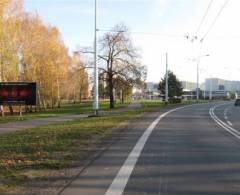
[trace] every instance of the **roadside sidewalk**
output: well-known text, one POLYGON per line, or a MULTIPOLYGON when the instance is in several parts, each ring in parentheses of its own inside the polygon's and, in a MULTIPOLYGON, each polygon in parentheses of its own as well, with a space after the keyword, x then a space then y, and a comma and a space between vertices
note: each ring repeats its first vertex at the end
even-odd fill
POLYGON ((102 116, 113 113, 126 112, 128 111, 137 109, 142 107, 140 103, 135 101, 131 101, 133 102, 129 103, 129 105, 123 108, 116 109, 104 111, 100 111, 100 115, 104 115, 102 116))
POLYGON ((0 124, 0 135, 3 134, 9 133, 22 130, 31 128, 43 125, 57 124, 69 121, 72 121, 77 119, 86 118, 88 117, 88 114, 81 114, 79 115, 68 115, 53 117, 45 118, 41 118, 29 120, 19 121, 6 123, 4 124, 0 124))
MULTIPOLYGON (((19 121, 0 124, 0 135, 3 134, 9 133, 22 130, 36 127, 44 125, 57 124, 63 123, 64 122, 87 118, 90 114, 91 113, 85 113, 87 114, 71 115, 67 115, 54 117, 42 118, 35 119, 29 120, 19 121)), ((129 110, 134 109, 141 107, 141 104, 137 102, 131 102, 126 108, 122 108, 114 110, 104 111, 100 111, 100 115, 103 115, 111 113, 124 112, 129 110)))

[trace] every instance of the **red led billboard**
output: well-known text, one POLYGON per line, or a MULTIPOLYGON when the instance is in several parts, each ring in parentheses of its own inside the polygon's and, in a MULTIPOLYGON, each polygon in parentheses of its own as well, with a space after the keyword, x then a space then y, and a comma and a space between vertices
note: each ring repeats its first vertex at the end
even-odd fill
POLYGON ((0 104, 19 104, 32 105, 36 105, 36 83, 34 82, 1 82, 0 85, 0 104))

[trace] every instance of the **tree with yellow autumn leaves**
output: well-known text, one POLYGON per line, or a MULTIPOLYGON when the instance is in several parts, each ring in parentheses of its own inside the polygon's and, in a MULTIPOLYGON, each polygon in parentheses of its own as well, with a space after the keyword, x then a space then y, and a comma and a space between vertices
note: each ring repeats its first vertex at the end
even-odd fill
POLYGON ((64 98, 66 86, 73 86, 74 90, 78 92, 80 101, 83 97, 83 92, 88 91, 88 76, 86 71, 79 69, 79 64, 81 64, 81 58, 77 68, 73 64, 73 60, 68 51, 61 38, 61 34, 57 28, 49 25, 45 25, 37 14, 30 13, 26 13, 23 8, 23 2, 20 0, 0 0, 0 79, 2 82, 15 81, 32 81, 37 83, 37 91, 38 107, 42 109, 51 108, 56 105, 60 106, 61 100, 64 98), (80 83, 81 80, 85 82, 80 83))

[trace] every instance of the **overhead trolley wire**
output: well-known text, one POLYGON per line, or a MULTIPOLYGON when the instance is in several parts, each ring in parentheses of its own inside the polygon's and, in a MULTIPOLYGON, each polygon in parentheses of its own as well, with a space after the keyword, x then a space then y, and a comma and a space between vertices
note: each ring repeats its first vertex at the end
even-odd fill
POLYGON ((221 8, 217 14, 215 18, 204 35, 201 39, 201 42, 203 42, 203 41, 207 36, 210 32, 214 26, 217 20, 220 16, 226 6, 230 0, 226 0, 224 4, 223 4, 221 8))
MULTIPOLYGON (((185 38, 190 39, 191 37, 187 35, 168 34, 158 33, 147 32, 143 32, 125 31, 110 30, 104 29, 98 29, 98 31, 103 32, 128 32, 132 34, 138 34, 154 36, 170 37, 173 38, 185 38)), ((220 9, 215 18, 204 35, 200 40, 202 43, 207 36, 210 32, 214 26, 217 20, 220 16, 226 6, 230 0, 226 0, 220 9)), ((202 26, 205 21, 210 9, 212 5, 214 0, 210 0, 210 1, 205 12, 197 29, 196 34, 197 35, 202 27, 202 26)), ((197 36, 193 36, 193 39, 197 39, 198 38, 197 36)))
POLYGON ((199 25, 195 34, 197 35, 199 32, 208 14, 212 4, 214 0, 210 0, 210 1, 206 10, 203 16, 199 25))
POLYGON ((118 32, 122 33, 120 32, 124 33, 124 32, 132 34, 148 35, 153 36, 169 37, 173 37, 171 38, 178 37, 184 37, 187 35, 173 34, 169 34, 165 33, 167 34, 161 33, 147 32, 131 31, 126 31, 122 30, 124 31, 119 30, 121 31, 115 30, 99 29, 100 32, 114 32, 118 33, 118 32))

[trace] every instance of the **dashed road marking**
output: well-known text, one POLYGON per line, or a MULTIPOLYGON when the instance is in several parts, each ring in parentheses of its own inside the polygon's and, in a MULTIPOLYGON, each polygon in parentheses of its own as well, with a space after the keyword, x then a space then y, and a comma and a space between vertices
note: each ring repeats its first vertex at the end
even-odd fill
MULTIPOLYGON (((231 134, 237 138, 240 139, 240 132, 232 127, 228 124, 219 119, 215 114, 214 111, 216 107, 223 105, 223 104, 219 105, 218 105, 210 108, 209 113, 212 119, 218 124, 231 134)), ((229 121, 228 121, 228 122, 232 123, 229 121)))

